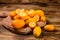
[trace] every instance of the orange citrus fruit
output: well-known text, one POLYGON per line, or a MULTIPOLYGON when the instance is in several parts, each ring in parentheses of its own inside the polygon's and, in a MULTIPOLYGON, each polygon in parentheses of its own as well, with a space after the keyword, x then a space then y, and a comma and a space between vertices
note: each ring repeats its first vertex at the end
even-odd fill
POLYGON ((41 10, 37 10, 36 9, 35 14, 41 16, 39 17, 44 16, 44 12, 41 10))
POLYGON ((42 31, 40 27, 41 26, 36 26, 33 30, 33 34, 35 37, 39 37, 40 36, 42 31))
POLYGON ((29 16, 26 16, 21 18, 22 20, 26 20, 30 18, 29 16))
POLYGON ((19 28, 23 28, 25 24, 25 21, 23 20, 13 20, 12 24, 14 28, 19 29, 19 28))
POLYGON ((20 17, 21 16, 17 15, 13 17, 15 20, 20 19, 20 17))
POLYGON ((30 22, 29 25, 29 27, 34 28, 36 25, 36 23, 34 22, 30 22))
POLYGON ((21 9, 17 9, 15 10, 16 14, 19 14, 21 9))
POLYGON ((33 12, 36 12, 32 9, 28 11, 28 15, 31 17, 32 17, 36 14, 33 12))
POLYGON ((12 19, 15 15, 16 17, 16 15, 15 11, 11 11, 10 16, 12 19))
POLYGON ((15 13, 16 11, 16 14, 18 14, 21 12, 24 12, 24 9, 16 9, 15 13))
POLYGON ((54 29, 54 25, 47 25, 43 28, 48 31, 53 31, 54 29))
POLYGON ((28 18, 30 19, 26 20, 28 23, 31 22, 35 22, 36 23, 37 22, 35 18, 28 18))
POLYGON ((27 13, 23 12, 22 12, 18 14, 21 16, 19 17, 23 17, 27 16, 27 13))
POLYGON ((28 13, 28 10, 23 11, 27 13, 28 13))
POLYGON ((39 17, 40 16, 36 15, 35 14, 34 19, 36 19, 36 21, 39 21, 39 17))
POLYGON ((42 21, 46 21, 46 17, 44 16, 42 16, 40 20, 42 21))

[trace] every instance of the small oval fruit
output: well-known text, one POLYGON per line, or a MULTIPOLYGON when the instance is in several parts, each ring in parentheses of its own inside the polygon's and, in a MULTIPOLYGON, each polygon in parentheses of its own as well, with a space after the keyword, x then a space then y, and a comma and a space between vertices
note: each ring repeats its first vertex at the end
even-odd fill
POLYGON ((34 22, 30 22, 29 25, 29 27, 34 28, 36 25, 36 23, 34 22))
POLYGON ((15 11, 11 11, 10 13, 10 17, 13 18, 15 15, 16 17, 16 15, 15 11))
POLYGON ((23 20, 13 20, 12 22, 12 26, 17 29, 22 28, 25 26, 25 21, 23 20))
POLYGON ((23 12, 19 13, 19 16, 22 17, 26 17, 27 15, 27 13, 23 12))
POLYGON ((47 25, 43 27, 45 28, 44 29, 48 31, 53 31, 54 29, 54 25, 47 25))
POLYGON ((46 17, 44 16, 42 16, 40 20, 44 22, 45 20, 46 22, 46 17))
POLYGON ((23 11, 27 13, 30 11, 28 10, 23 11))
POLYGON ((41 18, 37 15, 36 15, 33 17, 37 20, 35 21, 39 21, 39 18, 41 18))
POLYGON ((28 11, 28 15, 31 17, 34 17, 35 14, 33 9, 31 9, 28 11))
POLYGON ((21 9, 20 13, 21 12, 24 12, 25 10, 26 9, 21 9))
POLYGON ((16 9, 15 12, 17 15, 20 13, 21 9, 16 9))
POLYGON ((43 16, 44 16, 44 14, 43 10, 36 10, 35 13, 36 14, 40 16, 40 17, 43 16))
POLYGON ((25 17, 20 18, 23 20, 27 20, 31 17, 28 16, 25 16, 25 17))
POLYGON ((20 17, 21 16, 17 15, 12 18, 15 20, 20 19, 20 17))
POLYGON ((35 37, 39 37, 41 34, 41 30, 40 26, 36 26, 33 30, 33 34, 35 37))
POLYGON ((35 18, 30 18, 27 20, 29 24, 29 22, 35 22, 36 23, 37 22, 35 18))

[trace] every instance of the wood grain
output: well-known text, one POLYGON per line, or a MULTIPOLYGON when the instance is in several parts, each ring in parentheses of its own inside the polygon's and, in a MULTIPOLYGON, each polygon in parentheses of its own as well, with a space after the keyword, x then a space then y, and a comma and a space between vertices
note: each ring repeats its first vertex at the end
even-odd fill
MULTIPOLYGON (((43 7, 36 5, 20 5, 10 4, 8 5, 4 5, 0 6, 0 13, 1 11, 0 16, 0 40, 60 40, 60 6, 53 6, 43 7), (29 9, 34 8, 32 9, 36 8, 34 9, 40 9, 44 10, 45 13, 47 18, 48 19, 50 23, 54 25, 56 30, 53 32, 49 32, 41 30, 43 31, 39 38, 35 38, 32 34, 30 35, 18 35, 9 31, 10 30, 5 29, 2 25, 3 19, 4 21, 5 19, 9 14, 11 10, 14 10, 18 8, 22 8, 29 9)), ((9 17, 7 20, 6 18, 6 22, 5 20, 4 25, 6 23, 5 27, 7 25, 11 26, 10 23, 11 21, 9 21, 10 19, 9 17), (10 22, 8 23, 7 24, 8 21, 10 22), (9 19, 9 20, 8 20, 8 19, 9 19)), ((9 27, 8 26, 8 28, 9 28, 9 27)))

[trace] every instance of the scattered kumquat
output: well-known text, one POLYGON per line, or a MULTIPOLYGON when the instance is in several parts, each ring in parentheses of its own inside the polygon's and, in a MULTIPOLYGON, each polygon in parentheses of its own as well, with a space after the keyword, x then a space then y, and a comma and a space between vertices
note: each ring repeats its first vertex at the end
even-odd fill
POLYGON ((38 26, 36 26, 33 30, 33 34, 35 37, 39 37, 41 35, 41 31, 42 31, 40 27, 38 26))
POLYGON ((54 25, 47 25, 43 28, 48 31, 53 31, 54 29, 54 25))

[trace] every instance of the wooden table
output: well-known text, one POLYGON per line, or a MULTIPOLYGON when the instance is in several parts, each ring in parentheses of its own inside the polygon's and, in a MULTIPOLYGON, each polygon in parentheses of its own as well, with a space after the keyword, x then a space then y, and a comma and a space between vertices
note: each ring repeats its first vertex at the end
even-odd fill
MULTIPOLYGON (((0 40, 20 40, 21 37, 19 37, 21 36, 10 32, 2 26, 1 22, 8 16, 11 10, 14 10, 18 8, 23 8, 28 9, 26 8, 30 9, 33 8, 37 9, 41 9, 44 10, 47 18, 50 22, 51 23, 54 25, 55 25, 55 29, 58 30, 54 33, 49 34, 48 32, 46 36, 46 34, 42 35, 38 38, 36 38, 33 36, 32 35, 27 37, 28 38, 24 38, 21 40, 60 40, 60 6, 51 6, 43 7, 36 5, 38 6, 34 5, 21 5, 17 4, 19 5, 15 4, 6 4, 8 5, 2 4, 0 7, 0 40)), ((26 34, 26 36, 27 36, 27 35, 26 34)))

